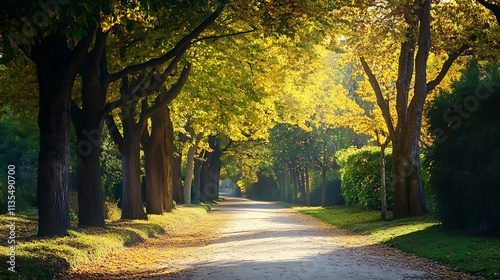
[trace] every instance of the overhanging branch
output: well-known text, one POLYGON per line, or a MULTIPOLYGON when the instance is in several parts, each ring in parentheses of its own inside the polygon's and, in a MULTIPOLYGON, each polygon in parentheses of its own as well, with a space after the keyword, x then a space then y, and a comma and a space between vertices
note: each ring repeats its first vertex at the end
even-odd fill
POLYGON ((240 35, 251 33, 256 31, 257 30, 254 29, 250 30, 238 32, 226 34, 211 36, 210 36, 199 38, 193 41, 193 43, 195 43, 206 40, 219 40, 217 39, 228 37, 240 35))
POLYGON ((383 117, 385 121, 390 134, 394 134, 394 127, 391 115, 390 114, 390 110, 387 101, 384 100, 382 91, 379 83, 365 59, 361 55, 360 59, 363 68, 375 93, 378 105, 382 112, 383 117))
POLYGON ((460 49, 450 54, 446 61, 444 63, 439 73, 436 77, 436 78, 431 81, 427 83, 427 93, 433 90, 442 81, 455 61, 463 52, 469 48, 469 46, 465 44, 460 47, 460 49))
POLYGON ((151 59, 143 63, 129 66, 116 73, 109 75, 109 82, 115 81, 127 75, 145 70, 146 69, 155 67, 160 65, 177 56, 181 53, 183 49, 191 45, 193 40, 197 37, 217 19, 224 9, 225 4, 221 4, 214 12, 192 31, 181 39, 176 45, 175 47, 163 55, 153 59, 151 59))

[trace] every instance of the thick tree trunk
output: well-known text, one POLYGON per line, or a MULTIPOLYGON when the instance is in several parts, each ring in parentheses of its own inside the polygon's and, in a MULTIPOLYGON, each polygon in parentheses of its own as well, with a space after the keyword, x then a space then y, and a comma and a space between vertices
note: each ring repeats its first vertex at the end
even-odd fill
POLYGON ((164 168, 165 180, 163 184, 163 206, 165 211, 169 212, 174 209, 173 198, 174 170, 173 172, 174 158, 174 136, 173 125, 170 116, 170 111, 167 105, 164 112, 165 113, 164 118, 165 123, 164 154, 163 153, 164 161, 164 168))
POLYGON ((73 59, 72 55, 67 46, 66 38, 56 35, 52 35, 32 47, 31 59, 36 63, 39 92, 39 107, 38 124, 40 131, 40 148, 38 160, 38 168, 37 195, 39 215, 38 236, 50 236, 66 234, 70 226, 68 197, 69 191, 70 124, 71 120, 70 109, 70 97, 78 66, 73 59))
POLYGON ((394 204, 394 217, 399 218, 409 216, 415 216, 425 214, 427 210, 423 193, 423 188, 420 176, 420 168, 418 150, 418 140, 406 140, 406 143, 396 143, 399 141, 394 141, 392 168, 392 183, 394 192, 393 196, 394 204))
POLYGON ((179 150, 174 156, 173 161, 173 186, 172 184, 173 190, 173 200, 178 204, 183 204, 184 202, 183 192, 182 177, 182 154, 179 150))
POLYGON ((103 197, 101 183, 100 160, 99 162, 100 152, 101 135, 102 131, 99 123, 96 128, 89 124, 86 128, 77 127, 77 181, 76 183, 78 191, 78 223, 79 227, 90 226, 101 227, 105 227, 103 197))
MULTIPOLYGON (((422 215, 427 212, 420 175, 419 150, 418 146, 420 138, 421 120, 423 107, 428 93, 427 82, 427 61, 430 49, 430 14, 431 0, 417 1, 419 8, 419 27, 418 48, 414 65, 415 72, 414 95, 407 109, 407 94, 406 99, 397 101, 400 110, 407 110, 406 113, 400 113, 393 143, 393 164, 392 168, 394 196, 394 218, 422 215)), ((408 72, 414 66, 399 67, 407 70, 407 80, 410 81, 412 72, 408 72)), ((413 56, 414 50, 408 50, 406 56, 413 56)), ((399 92, 403 89, 398 89, 398 96, 404 96, 399 92)), ((401 56, 405 55, 403 48, 401 56)))
MULTIPOLYGON (((164 138, 164 123, 163 112, 159 111, 151 117, 152 127, 151 136, 148 138, 147 143, 143 143, 145 160, 146 178, 146 212, 149 214, 163 214, 163 184, 165 183, 164 164, 164 154, 162 141, 164 138)), ((146 129, 143 133, 147 133, 146 129)))
POLYGON ((107 89, 107 84, 102 83, 101 74, 105 73, 100 68, 102 59, 105 54, 104 52, 106 37, 103 33, 99 32, 92 52, 88 55, 85 63, 82 67, 81 73, 82 77, 82 108, 72 107, 72 117, 78 140, 76 148, 77 158, 77 175, 78 201, 78 221, 79 227, 88 226, 105 227, 102 187, 101 184, 100 156, 102 128, 103 122, 101 112, 105 105, 105 100, 107 89))
POLYGON ((212 201, 218 198, 219 188, 219 183, 221 164, 221 160, 222 152, 219 141, 215 136, 209 136, 209 146, 212 150, 212 152, 206 154, 207 157, 205 162, 202 165, 201 178, 201 195, 202 201, 207 202, 212 201))
MULTIPOLYGON (((202 179, 201 192, 201 196, 205 202, 209 202, 214 200, 218 198, 219 185, 220 171, 220 164, 211 154, 210 158, 212 162, 211 163, 202 165, 202 172, 203 176, 202 179)), ((220 162, 220 157, 219 160, 220 162)))
POLYGON ((143 209, 142 190, 140 175, 140 140, 138 132, 135 128, 134 112, 135 106, 123 106, 122 111, 123 137, 123 145, 121 149, 122 153, 123 190, 122 201, 122 219, 147 219, 147 216, 143 209))

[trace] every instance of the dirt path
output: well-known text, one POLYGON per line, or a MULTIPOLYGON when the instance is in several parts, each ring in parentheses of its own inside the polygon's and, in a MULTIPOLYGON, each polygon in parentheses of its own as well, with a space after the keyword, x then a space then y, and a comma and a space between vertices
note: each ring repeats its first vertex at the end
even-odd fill
POLYGON ((436 263, 403 253, 383 245, 375 244, 364 236, 354 235, 327 225, 313 218, 279 206, 272 203, 258 202, 235 198, 228 198, 218 206, 208 216, 207 226, 193 226, 183 231, 148 241, 109 258, 105 263, 91 265, 87 268, 80 268, 77 273, 72 274, 73 279, 217 279, 354 279, 472 279, 465 275, 453 272, 436 263), (138 261, 137 254, 145 256, 138 261))

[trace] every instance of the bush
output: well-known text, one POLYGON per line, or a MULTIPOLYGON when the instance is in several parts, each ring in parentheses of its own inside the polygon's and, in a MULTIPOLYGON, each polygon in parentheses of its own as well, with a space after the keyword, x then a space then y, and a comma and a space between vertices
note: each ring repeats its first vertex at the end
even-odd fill
POLYGON ((451 228, 487 232, 500 230, 500 148, 498 144, 500 140, 500 94, 498 86, 500 82, 499 66, 495 64, 489 64, 482 70, 473 63, 457 82, 453 83, 451 92, 441 92, 426 109, 426 114, 429 120, 430 129, 436 136, 433 146, 428 155, 428 162, 431 172, 430 184, 435 192, 439 214, 444 226, 451 228))
POLYGON ((105 219, 114 220, 119 220, 121 217, 121 210, 118 206, 118 201, 117 201, 110 197, 105 197, 104 200, 104 215, 105 219))
MULTIPOLYGON (((380 147, 364 147, 360 149, 352 147, 345 150, 339 151, 337 154, 338 162, 341 167, 340 171, 341 175, 341 191, 347 205, 357 206, 364 209, 380 209, 381 204, 380 195, 381 178, 380 173, 380 147)), ((392 209, 391 167, 391 160, 392 158, 390 149, 386 149, 386 154, 385 158, 386 166, 386 183, 387 205, 388 209, 392 209)))

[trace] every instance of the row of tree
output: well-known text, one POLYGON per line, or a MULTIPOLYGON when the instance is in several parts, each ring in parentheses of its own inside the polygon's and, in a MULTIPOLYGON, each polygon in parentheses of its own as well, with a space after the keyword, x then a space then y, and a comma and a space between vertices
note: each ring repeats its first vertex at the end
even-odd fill
MULTIPOLYGON (((224 37, 250 32, 256 29, 272 32, 290 32, 304 20, 299 16, 317 14, 315 8, 290 1, 284 4, 240 1, 223 2, 201 1, 135 1, 129 2, 101 1, 89 3, 82 1, 15 2, 11 1, 1 5, 3 47, 1 51, 5 66, 19 65, 23 55, 33 63, 38 85, 38 124, 40 132, 40 147, 38 161, 38 185, 39 235, 51 235, 64 234, 69 227, 68 195, 70 178, 70 122, 75 127, 77 138, 76 149, 78 157, 76 183, 78 191, 79 226, 104 226, 103 201, 99 162, 102 128, 105 122, 121 154, 123 179, 122 219, 143 219, 147 217, 143 209, 140 181, 140 144, 144 149, 147 184, 146 204, 148 213, 160 213, 173 207, 173 186, 176 179, 174 166, 174 133, 167 107, 177 96, 185 84, 192 66, 185 58, 188 51, 194 44, 209 40, 215 41, 224 37), (120 110, 118 122, 114 115, 116 110, 120 110)), ((214 136, 209 139, 209 148, 204 154, 206 164, 204 181, 218 183, 217 170, 221 168, 216 155, 221 152, 219 141, 214 136)), ((10 100, 17 88, 13 88, 3 94, 10 100)), ((213 197, 217 190, 210 189, 213 197)))
MULTIPOLYGON (((242 169, 225 173, 241 174, 243 185, 255 179, 256 172, 249 167, 256 154, 266 158, 266 153, 256 150, 269 136, 277 170, 304 191, 304 203, 309 204, 309 172, 313 165, 319 168, 324 187, 327 173, 334 166, 332 154, 348 142, 357 141, 347 127, 371 137, 384 149, 392 142, 392 186, 394 190, 394 217, 424 214, 426 210, 420 174, 419 153, 423 107, 429 94, 440 85, 445 88, 467 56, 490 57, 496 55, 495 42, 499 35, 497 23, 484 7, 496 12, 497 6, 483 1, 396 1, 343 3, 286 1, 282 2, 244 1, 213 2, 209 1, 144 1, 120 2, 103 0, 89 4, 83 1, 60 2, 10 1, 0 5, 3 72, 36 76, 38 87, 38 124, 40 132, 38 177, 39 235, 64 234, 69 227, 68 193, 70 178, 70 123, 76 129, 77 175, 80 226, 104 226, 103 203, 100 168, 102 126, 106 124, 121 155, 123 180, 122 219, 145 219, 140 184, 141 144, 144 152, 146 176, 146 212, 161 213, 173 208, 173 200, 189 202, 192 179, 196 189, 208 199, 216 197, 223 152, 231 155, 242 169), (179 162, 186 158, 185 186, 182 194, 179 162), (325 71, 325 65, 343 64, 332 72, 325 71), (178 96, 183 88, 190 94, 178 96), (288 145, 290 139, 295 139, 295 145, 288 145)), ((14 85, 2 78, 2 100, 16 110, 24 110, 18 99, 33 107, 29 85, 14 85), (27 90, 18 98, 14 98, 18 89, 27 90)))

